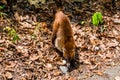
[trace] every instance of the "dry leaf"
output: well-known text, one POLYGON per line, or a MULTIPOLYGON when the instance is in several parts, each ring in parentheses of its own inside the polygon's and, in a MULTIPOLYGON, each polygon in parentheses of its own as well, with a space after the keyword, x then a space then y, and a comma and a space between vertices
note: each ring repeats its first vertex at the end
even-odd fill
POLYGON ((108 43, 107 46, 110 47, 115 47, 120 43, 115 42, 117 43, 110 42, 112 43, 108 43))
POLYGON ((28 53, 24 53, 23 56, 24 57, 29 57, 29 54, 28 53))
POLYGON ((16 20, 16 21, 20 22, 20 17, 18 13, 19 12, 15 12, 14 16, 16 20))
POLYGON ((47 28, 47 23, 46 22, 42 22, 40 23, 41 25, 44 29, 47 28))
POLYGON ((75 77, 71 77, 67 80, 76 80, 76 78, 75 77))
POLYGON ((58 76, 62 73, 58 70, 56 70, 52 73, 54 73, 54 76, 58 76))
POLYGON ((120 19, 115 19, 113 20, 115 24, 120 24, 120 19))
POLYGON ((19 23, 23 26, 20 27, 25 28, 29 28, 27 29, 34 27, 32 25, 27 22, 21 22, 19 23))
POLYGON ((48 70, 49 71, 53 69, 53 68, 52 64, 48 63, 47 63, 46 67, 48 70))
POLYGON ((0 47, 0 50, 4 51, 5 49, 6 48, 0 47))
POLYGON ((0 56, 0 62, 4 61, 3 60, 2 56, 1 58, 0 56))
POLYGON ((106 58, 110 59, 111 58, 113 57, 113 54, 112 54, 108 51, 107 55, 106 53, 106 58))
POLYGON ((0 43, 4 43, 6 41, 4 40, 0 40, 0 43))
POLYGON ((30 56, 30 60, 34 61, 40 58, 39 57, 39 56, 35 54, 34 54, 30 56))
POLYGON ((11 68, 15 67, 16 63, 15 61, 8 61, 10 62, 6 62, 6 68, 11 68))
POLYGON ((103 72, 99 71, 96 73, 100 76, 104 75, 103 74, 103 72))
POLYGON ((12 61, 8 61, 10 62, 5 62, 6 64, 5 70, 13 72, 14 70, 15 65, 16 67, 16 62, 12 61))
POLYGON ((93 45, 98 45, 100 43, 98 39, 96 38, 90 38, 90 43, 93 45))
POLYGON ((88 59, 87 59, 83 61, 85 64, 91 64, 90 60, 88 59))
POLYGON ((104 75, 103 74, 103 72, 99 70, 94 70, 93 72, 100 76, 104 75))
POLYGON ((28 80, 26 78, 22 78, 19 80, 28 80))
POLYGON ((102 44, 98 47, 100 47, 101 51, 105 51, 106 50, 106 46, 103 44, 102 44))
POLYGON ((13 77, 11 72, 6 72, 5 76, 6 76, 7 79, 12 79, 13 77))

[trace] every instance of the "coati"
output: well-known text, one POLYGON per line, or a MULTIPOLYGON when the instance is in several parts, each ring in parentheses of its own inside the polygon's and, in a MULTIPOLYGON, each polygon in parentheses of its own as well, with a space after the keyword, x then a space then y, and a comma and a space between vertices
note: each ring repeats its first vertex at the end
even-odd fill
POLYGON ((60 10, 58 10, 55 15, 55 19, 53 23, 53 30, 52 39, 52 43, 56 49, 57 48, 60 52, 62 52, 63 57, 65 58, 68 63, 70 63, 70 65, 71 65, 75 57, 76 49, 75 41, 73 35, 73 30, 72 30, 69 18, 66 16, 68 15, 66 15, 60 10))

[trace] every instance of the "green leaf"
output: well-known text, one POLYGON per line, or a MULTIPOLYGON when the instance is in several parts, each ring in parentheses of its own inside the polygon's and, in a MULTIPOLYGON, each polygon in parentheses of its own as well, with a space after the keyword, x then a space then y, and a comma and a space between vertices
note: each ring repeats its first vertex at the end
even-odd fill
POLYGON ((5 27, 3 30, 8 32, 8 36, 10 36, 11 37, 13 42, 16 42, 17 40, 21 40, 20 39, 16 31, 14 31, 16 30, 10 27, 5 27))
POLYGON ((101 12, 97 12, 93 14, 92 19, 92 24, 96 26, 97 26, 103 23, 102 18, 102 13, 101 12))
POLYGON ((7 27, 3 28, 3 31, 10 31, 12 29, 10 27, 7 27))
POLYGON ((5 5, 0 5, 0 10, 5 8, 5 5))
POLYGON ((99 20, 99 23, 102 24, 103 23, 102 19, 102 15, 99 11, 97 14, 99 14, 97 16, 99 20))
POLYGON ((0 17, 7 16, 7 14, 2 12, 0 12, 0 17))
POLYGON ((14 34, 13 37, 12 41, 15 42, 18 40, 20 40, 19 36, 17 35, 19 34, 14 34))

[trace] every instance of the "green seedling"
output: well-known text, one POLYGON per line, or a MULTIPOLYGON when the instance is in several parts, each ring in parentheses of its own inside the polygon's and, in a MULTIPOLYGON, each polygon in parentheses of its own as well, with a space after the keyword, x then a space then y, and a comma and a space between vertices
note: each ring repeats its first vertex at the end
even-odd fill
POLYGON ((5 8, 5 5, 0 5, 0 10, 1 10, 5 8))
POLYGON ((2 12, 0 12, 0 17, 4 17, 8 15, 7 14, 2 12))
POLYGON ((2 30, 8 32, 8 36, 12 37, 12 40, 15 44, 16 41, 20 40, 20 39, 16 31, 15 30, 15 29, 8 27, 6 27, 2 30))
POLYGON ((102 13, 101 12, 97 12, 93 14, 92 19, 92 24, 96 26, 97 26, 103 23, 102 17, 102 13))

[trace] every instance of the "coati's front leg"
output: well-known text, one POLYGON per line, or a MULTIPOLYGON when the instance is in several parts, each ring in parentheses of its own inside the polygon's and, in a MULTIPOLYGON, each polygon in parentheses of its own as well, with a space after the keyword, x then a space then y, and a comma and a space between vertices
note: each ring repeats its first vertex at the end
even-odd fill
POLYGON ((53 27, 52 40, 52 45, 55 51, 56 51, 62 58, 63 54, 55 45, 56 45, 57 34, 58 28, 59 27, 57 23, 55 22, 53 23, 53 27))
POLYGON ((52 31, 53 29, 52 38, 52 45, 55 46, 55 41, 57 37, 58 25, 58 23, 57 25, 55 21, 53 24, 53 28, 52 31))

